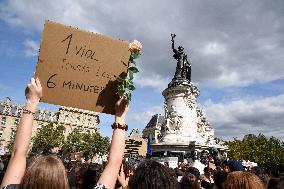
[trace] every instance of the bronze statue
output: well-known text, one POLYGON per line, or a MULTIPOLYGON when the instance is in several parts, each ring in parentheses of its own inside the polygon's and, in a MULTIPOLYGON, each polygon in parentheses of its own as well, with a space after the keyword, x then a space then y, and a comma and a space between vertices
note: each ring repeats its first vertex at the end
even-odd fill
POLYGON ((175 74, 174 79, 179 79, 177 80, 183 79, 188 80, 190 83, 191 79, 191 66, 187 59, 187 55, 186 55, 183 50, 185 49, 181 46, 178 46, 178 49, 175 48, 174 39, 176 36, 175 34, 171 34, 172 40, 171 38, 172 45, 172 49, 174 53, 173 57, 177 60, 177 65, 175 74))

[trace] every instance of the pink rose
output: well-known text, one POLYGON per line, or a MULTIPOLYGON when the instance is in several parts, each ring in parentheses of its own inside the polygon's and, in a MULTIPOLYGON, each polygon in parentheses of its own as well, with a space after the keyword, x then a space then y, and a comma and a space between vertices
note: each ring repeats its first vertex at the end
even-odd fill
POLYGON ((129 47, 131 51, 136 52, 141 50, 142 49, 142 45, 139 41, 135 40, 133 42, 129 44, 129 47))

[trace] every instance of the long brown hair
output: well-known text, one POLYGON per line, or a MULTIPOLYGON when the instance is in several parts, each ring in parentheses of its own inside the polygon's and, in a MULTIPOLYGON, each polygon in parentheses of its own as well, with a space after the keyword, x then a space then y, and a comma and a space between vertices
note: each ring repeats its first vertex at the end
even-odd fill
POLYGON ((229 174, 225 183, 224 184, 224 189, 265 189, 264 185, 260 179, 254 174, 249 172, 238 171, 234 171, 229 174))
POLYGON ((35 159, 27 169, 24 177, 23 178, 21 185, 21 189, 69 189, 68 181, 66 171, 64 166, 61 160, 55 156, 40 156, 35 159))

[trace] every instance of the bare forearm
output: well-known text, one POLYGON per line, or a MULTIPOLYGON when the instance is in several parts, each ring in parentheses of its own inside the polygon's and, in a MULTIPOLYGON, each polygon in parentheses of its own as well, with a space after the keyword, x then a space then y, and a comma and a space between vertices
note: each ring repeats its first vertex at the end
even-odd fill
MULTIPOLYGON (((108 188, 114 188, 116 180, 116 178, 119 172, 120 166, 121 165, 124 153, 125 145, 125 131, 121 129, 114 129, 113 131, 113 135, 110 149, 108 163, 99 180, 99 183, 103 184, 108 188)), ((122 124, 125 124, 125 118, 123 117, 117 117, 116 115, 115 122, 122 124)))
MULTIPOLYGON (((23 114, 18 127, 12 153, 11 158, 9 162, 7 170, 2 182, 2 186, 10 184, 19 184, 21 181, 24 175, 26 167, 26 158, 29 146, 31 139, 32 132, 33 116, 32 114, 23 114)), ((35 103, 27 102, 25 108, 29 110, 34 112, 36 108, 37 104, 38 103, 35 103)))
MULTIPOLYGON (((21 119, 17 130, 16 137, 14 143, 12 156, 20 155, 21 156, 26 156, 26 155, 28 151, 29 145, 31 141, 32 131, 33 119, 33 115, 31 114, 23 114, 22 118, 21 119)), ((36 109, 38 103, 36 102, 30 102, 28 101, 25 107, 26 109, 32 111, 33 113, 36 109)))
POLYGON ((109 159, 108 164, 115 165, 119 164, 118 166, 119 168, 122 161, 124 153, 125 145, 125 131, 121 129, 114 129, 113 134, 109 156, 109 159))

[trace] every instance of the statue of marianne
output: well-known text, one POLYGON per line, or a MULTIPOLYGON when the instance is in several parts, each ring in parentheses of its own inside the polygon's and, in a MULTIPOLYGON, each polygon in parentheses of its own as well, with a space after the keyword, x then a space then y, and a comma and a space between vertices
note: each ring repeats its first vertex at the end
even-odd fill
POLYGON ((177 65, 175 75, 174 77, 177 79, 180 78, 186 79, 190 81, 191 81, 191 66, 187 59, 187 55, 186 55, 183 50, 185 49, 181 46, 178 46, 178 49, 175 48, 175 43, 174 39, 176 36, 176 34, 171 34, 172 49, 174 53, 173 57, 177 60, 177 65))

